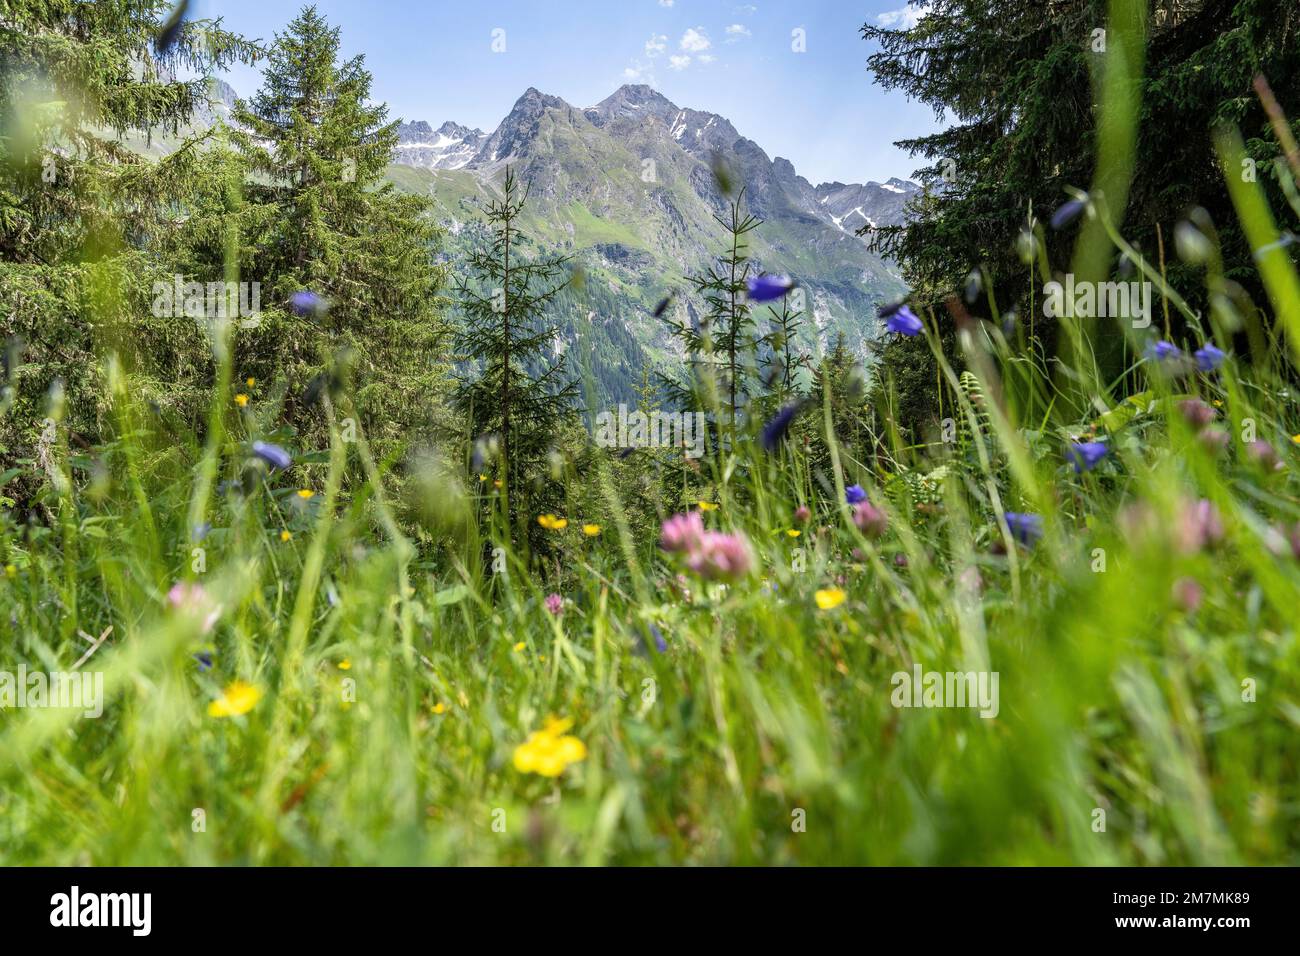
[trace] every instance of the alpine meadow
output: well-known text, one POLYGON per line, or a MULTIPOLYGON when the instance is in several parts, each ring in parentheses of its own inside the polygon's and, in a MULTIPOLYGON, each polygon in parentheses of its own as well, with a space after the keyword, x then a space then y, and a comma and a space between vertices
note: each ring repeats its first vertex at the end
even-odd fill
POLYGON ((10 866, 497 866, 1296 867, 1300 852, 1300 12, 1295 0, 917 0, 736 5, 677 0, 532 4, 0 0, 0 862, 10 866), (412 55, 410 16, 437 36, 412 55))

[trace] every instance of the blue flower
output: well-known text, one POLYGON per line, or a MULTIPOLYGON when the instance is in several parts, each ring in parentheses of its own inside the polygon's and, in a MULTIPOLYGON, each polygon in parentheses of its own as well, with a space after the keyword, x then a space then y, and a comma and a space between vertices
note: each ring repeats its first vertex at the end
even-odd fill
POLYGON ((1031 545, 1043 536, 1043 518, 1038 514, 1013 512, 1007 511, 1004 516, 1013 538, 1024 545, 1031 545))
POLYGON ((1217 370, 1226 357, 1225 353, 1212 344, 1208 343, 1193 353, 1199 369, 1203 372, 1208 373, 1217 370))
POLYGON ((1178 359, 1182 354, 1178 347, 1165 340, 1161 340, 1148 344, 1146 351, 1147 358, 1159 361, 1166 361, 1178 359))
POLYGON ((920 333, 923 327, 922 323, 906 305, 902 305, 888 315, 886 326, 887 331, 901 334, 910 337, 914 336, 920 333))
POLYGON ((1010 339, 1015 333, 1018 316, 1017 310, 1013 307, 1003 314, 1001 326, 1004 337, 1010 339))
POLYGON ((653 622, 649 626, 649 630, 654 640, 656 650, 663 654, 667 649, 667 644, 659 628, 653 622))
POLYGON ((1084 442, 1080 443, 1073 443, 1067 451, 1067 457, 1073 462, 1076 474, 1082 471, 1091 471, 1105 456, 1109 450, 1107 445, 1103 442, 1084 442))
POLYGON ((324 303, 320 296, 308 290, 300 290, 292 295, 289 300, 290 307, 295 314, 301 316, 313 315, 323 311, 324 303))
POLYGON ((789 293, 795 286, 795 282, 786 276, 768 275, 761 275, 747 280, 748 297, 751 301, 764 302, 778 299, 789 293))
POLYGON ((860 485, 854 484, 846 488, 845 495, 847 503, 853 505, 859 504, 867 499, 867 495, 864 489, 860 485))
POLYGON ((497 439, 495 434, 485 434, 478 437, 474 444, 471 460, 471 470, 476 473, 482 472, 485 465, 494 460, 497 454, 497 439))
POLYGON ((1050 222, 1052 229, 1058 231, 1067 227, 1077 220, 1086 208, 1086 201, 1076 199, 1065 203, 1053 213, 1050 222))
POLYGON ((286 469, 292 464, 292 459, 288 452, 277 445, 258 441, 253 444, 252 451, 255 456, 265 462, 273 471, 286 469))
POLYGON ((793 421, 804 406, 803 401, 797 401, 783 408, 771 419, 764 426, 760 439, 762 447, 767 451, 773 451, 781 442, 793 421))
POLYGON ((203 651, 192 655, 198 665, 200 670, 205 672, 210 671, 213 665, 213 656, 211 652, 203 651))
POLYGON ((161 54, 166 52, 174 45, 180 34, 186 20, 190 3, 189 0, 182 0, 174 8, 160 28, 155 39, 155 47, 156 53, 161 54))

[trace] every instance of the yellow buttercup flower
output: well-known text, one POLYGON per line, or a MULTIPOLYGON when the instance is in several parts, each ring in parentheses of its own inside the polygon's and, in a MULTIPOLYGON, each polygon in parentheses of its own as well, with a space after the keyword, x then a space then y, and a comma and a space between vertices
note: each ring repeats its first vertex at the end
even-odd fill
POLYGON ((538 517, 538 522, 540 526, 549 530, 554 530, 558 531, 566 528, 568 524, 567 519, 550 514, 543 514, 538 517))
POLYGON ((236 680, 224 689, 222 696, 209 703, 208 714, 212 717, 240 716, 249 713, 262 697, 263 693, 259 688, 243 681, 236 680))
POLYGON ((250 388, 255 387, 255 378, 250 376, 246 380, 246 386, 250 388))
POLYGON ((524 641, 520 641, 513 645, 513 650, 517 652, 523 651, 526 647, 526 643, 524 641))
POLYGON ((301 489, 296 492, 298 497, 304 500, 308 500, 315 496, 315 492, 310 489, 301 489))
POLYGON ((234 396, 235 403, 241 408, 246 407, 249 401, 249 396, 243 393, 239 393, 234 396))
POLYGON ((719 506, 713 503, 701 500, 697 502, 698 509, 703 512, 707 512, 717 510, 719 506))
POLYGON ((839 588, 830 588, 816 591, 814 596, 817 606, 823 610, 829 610, 839 606, 845 601, 846 597, 845 591, 839 588))
POLYGON ((554 736, 558 736, 563 734, 573 726, 574 721, 570 718, 558 718, 553 715, 549 715, 546 720, 542 732, 554 736))
POLYGON ((337 664, 339 670, 350 670, 352 666, 350 659, 344 659, 337 664))
POLYGON ((788 537, 795 538, 799 537, 801 535, 801 531, 798 529, 789 529, 785 532, 788 537))
POLYGON ((600 524, 591 523, 587 523, 582 526, 583 534, 589 537, 599 536, 602 530, 600 524))
POLYGON ((516 747, 513 756, 513 765, 520 773, 533 773, 552 778, 560 776, 569 765, 584 760, 587 755, 587 749, 582 741, 576 737, 565 733, 574 724, 571 719, 562 719, 549 716, 542 729, 531 733, 525 742, 516 747))
POLYGON ((17 570, 15 565, 11 564, 6 564, 4 567, 4 572, 6 576, 11 578, 16 576, 17 570))
POLYGON ((290 540, 292 536, 291 532, 286 529, 280 532, 280 539, 282 542, 286 542, 290 540))
POLYGON ((436 715, 440 715, 446 712, 446 705, 441 702, 437 702, 431 709, 432 713, 436 715))
POLYGON ((1292 443, 1300 444, 1300 433, 1291 437, 1292 443))
POLYGON ((479 474, 478 479, 481 483, 487 481, 487 479, 486 475, 479 474))

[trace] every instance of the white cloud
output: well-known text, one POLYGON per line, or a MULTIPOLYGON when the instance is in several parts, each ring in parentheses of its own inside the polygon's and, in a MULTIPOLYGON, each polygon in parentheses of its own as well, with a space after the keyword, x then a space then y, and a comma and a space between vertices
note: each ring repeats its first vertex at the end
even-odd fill
POLYGON ((660 6, 669 8, 673 7, 675 0, 658 0, 660 6))
POLYGON ((757 12, 757 7, 752 4, 747 4, 736 7, 733 11, 734 14, 741 15, 751 15, 757 12))
POLYGON ((682 36, 679 45, 680 49, 689 53, 697 53, 709 49, 711 45, 711 41, 702 27, 688 28, 682 36))
POLYGON ((906 6, 898 9, 880 14, 876 17, 878 25, 885 28, 900 29, 913 29, 925 15, 924 11, 917 8, 914 4, 909 2, 906 6))
POLYGON ((726 27, 725 31, 727 38, 726 42, 730 43, 737 42, 743 38, 747 38, 752 36, 750 29, 740 23, 735 23, 726 27))
POLYGON ((704 64, 708 64, 713 62, 717 59, 714 55, 705 53, 697 56, 697 62, 704 64))
POLYGON ((673 55, 669 57, 669 64, 672 69, 678 71, 683 70, 691 63, 691 57, 687 55, 673 55))
POLYGON ((665 52, 667 48, 667 35, 652 35, 646 42, 644 50, 647 56, 652 58, 665 52))
POLYGON ((632 83, 647 84, 654 87, 657 83, 653 63, 648 63, 635 58, 622 72, 622 80, 626 83, 632 83))

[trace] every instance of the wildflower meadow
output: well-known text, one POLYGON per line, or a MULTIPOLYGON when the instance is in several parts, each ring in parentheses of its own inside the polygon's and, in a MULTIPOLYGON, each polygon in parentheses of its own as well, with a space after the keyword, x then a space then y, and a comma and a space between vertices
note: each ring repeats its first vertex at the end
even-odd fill
MULTIPOLYGON (((1050 51, 1069 50, 1086 135, 1070 144, 1065 173, 980 206, 1035 142, 1050 157, 1051 116, 1008 107, 990 153, 946 179, 941 152, 894 233, 800 214, 833 241, 800 240, 744 146, 689 155, 672 131, 694 121, 633 90, 615 111, 563 109, 530 89, 511 137, 485 138, 464 166, 392 165, 398 132, 369 87, 385 56, 349 59, 327 4, 284 12, 274 37, 245 38, 236 15, 202 18, 182 2, 42 3, 0 2, 0 329, 6 342, 0 410, 0 862, 50 866, 455 865, 1293 866, 1300 861, 1300 159, 1296 71, 1297 21, 1265 4, 1077 3, 1016 61, 1062 70, 1050 51), (1149 108, 1182 68, 1162 44, 1230 35, 1240 44, 1205 59, 1222 107, 1172 119, 1149 108), (884 263, 871 307, 846 305, 812 259, 829 247, 884 263), (677 232, 643 242, 616 207, 621 194, 711 214, 677 232), (602 161, 601 200, 555 198, 620 121, 639 131, 602 161), (212 75, 241 64, 262 71, 221 118, 199 123, 212 75), (1170 167, 1148 139, 1175 122, 1200 131, 1199 166, 1170 167), (220 283, 231 308, 183 309, 189 283, 220 283), (1209 35, 1194 17, 1212 8, 1226 20, 1209 35), (170 305, 151 312, 158 280, 170 305)), ((877 81, 900 83, 913 46, 940 41, 1002 4, 939 0, 910 23, 857 12, 877 81)), ((670 47, 698 72, 761 31, 762 11, 670 47)), ((983 129, 965 93, 948 104, 951 129, 983 129)), ((414 140, 408 152, 450 149, 450 133, 414 140)), ((865 282, 857 264, 833 282, 865 282)))

